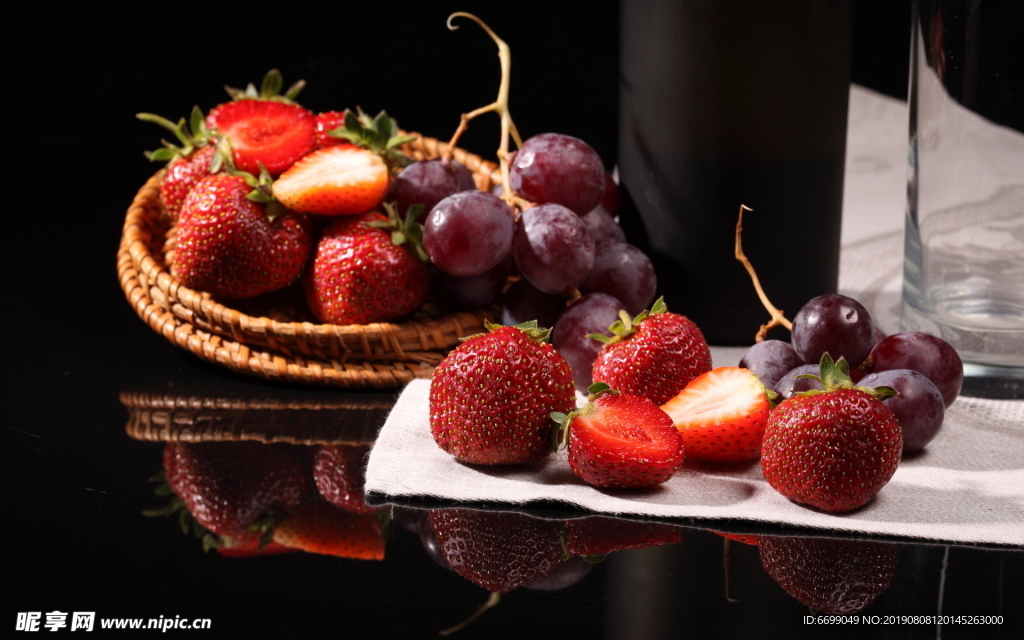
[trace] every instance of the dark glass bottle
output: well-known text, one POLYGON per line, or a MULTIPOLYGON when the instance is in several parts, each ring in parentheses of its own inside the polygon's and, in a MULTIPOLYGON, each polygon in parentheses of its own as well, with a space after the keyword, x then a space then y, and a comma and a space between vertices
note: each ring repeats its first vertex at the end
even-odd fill
POLYGON ((791 318, 808 299, 837 289, 850 67, 852 1, 804 0, 622 0, 619 171, 625 197, 623 223, 632 241, 649 253, 657 269, 660 289, 670 309, 694 319, 712 344, 749 344, 767 315, 757 297, 748 274, 734 256, 735 227, 740 204, 754 209, 744 217, 744 249, 754 266, 769 298, 791 318))

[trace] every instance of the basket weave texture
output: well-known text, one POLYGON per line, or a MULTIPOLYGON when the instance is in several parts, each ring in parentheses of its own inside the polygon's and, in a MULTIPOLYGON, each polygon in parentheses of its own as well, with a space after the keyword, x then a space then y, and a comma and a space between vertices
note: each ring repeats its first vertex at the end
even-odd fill
MULTIPOLYGON (((260 315, 230 307, 208 294, 187 287, 171 275, 169 268, 174 249, 174 226, 165 213, 158 194, 163 171, 152 176, 136 195, 127 213, 117 259, 119 282, 131 306, 143 321, 166 339, 202 359, 242 373, 279 381, 357 389, 398 388, 417 378, 427 378, 446 353, 459 343, 460 338, 483 331, 485 321, 493 320, 497 312, 495 307, 435 316, 425 309, 406 322, 351 325, 319 324, 291 317, 287 306, 260 315)), ((479 189, 487 190, 501 181, 497 165, 456 147, 451 156, 471 171, 479 189)), ((401 147, 403 153, 415 160, 438 158, 447 151, 447 144, 415 134, 417 139, 401 147)))

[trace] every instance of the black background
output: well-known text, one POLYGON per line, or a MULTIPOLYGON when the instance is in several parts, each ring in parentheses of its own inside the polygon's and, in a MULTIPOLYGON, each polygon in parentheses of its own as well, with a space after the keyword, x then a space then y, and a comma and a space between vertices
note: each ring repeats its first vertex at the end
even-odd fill
MULTIPOLYGON (((279 68, 287 83, 303 78, 309 83, 301 100, 315 111, 360 106, 371 113, 385 108, 404 127, 441 139, 452 135, 460 113, 489 103, 497 93, 498 65, 494 44, 468 20, 453 34, 444 27, 450 11, 471 10, 489 23, 513 48, 511 112, 524 135, 555 129, 588 140, 611 167, 616 155, 617 85, 617 3, 463 2, 272 6, 79 3, 71 6, 28 8, 29 15, 5 25, 4 53, 9 72, 2 139, 7 173, 3 230, 4 456, 8 492, 3 580, 12 593, 1 624, 12 624, 16 611, 95 610, 102 616, 210 616, 224 638, 246 630, 256 637, 314 637, 328 631, 346 637, 426 637, 467 615, 484 597, 479 589, 430 563, 412 534, 402 533, 385 568, 295 556, 240 564, 203 554, 168 522, 145 519, 138 512, 154 503, 146 479, 160 468, 160 445, 133 441, 123 434, 127 414, 117 394, 144 388, 191 393, 270 394, 274 385, 236 377, 177 350, 145 326, 127 306, 116 279, 115 256, 125 211, 138 187, 157 169, 141 153, 158 145, 162 131, 133 117, 142 110, 176 118, 225 100, 224 87, 257 83, 268 69, 279 68)), ((754 632, 771 616, 797 629, 806 610, 787 596, 761 571, 755 549, 741 547, 736 551, 737 593, 746 596, 739 610, 704 594, 720 588, 720 540, 696 535, 691 552, 665 551, 658 562, 675 562, 680 572, 658 594, 680 602, 647 637, 680 637, 680 630, 754 632), (686 578, 687 574, 714 576, 713 587, 686 578)), ((905 98, 909 45, 909 2, 857 2, 852 80, 889 95, 905 98)), ((579 609, 566 617, 562 600, 526 594, 480 623, 479 632, 511 631, 542 615, 560 632, 602 629, 596 580, 571 600, 579 609)), ((977 576, 1020 567, 984 550, 953 550, 953 595, 975 608, 951 613, 978 614, 1005 611, 1003 580, 989 580, 969 594, 977 576)), ((939 575, 905 573, 882 606, 886 612, 928 613, 939 575)), ((498 144, 496 117, 474 122, 462 146, 489 157, 498 144)), ((941 548, 906 548, 903 565, 935 567, 941 548)))

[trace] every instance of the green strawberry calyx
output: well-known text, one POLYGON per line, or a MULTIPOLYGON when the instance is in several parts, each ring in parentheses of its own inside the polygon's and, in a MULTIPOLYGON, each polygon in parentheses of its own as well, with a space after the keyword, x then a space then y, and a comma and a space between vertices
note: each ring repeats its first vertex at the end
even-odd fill
POLYGON ((400 152, 399 147, 417 139, 415 135, 402 134, 395 120, 382 111, 372 118, 358 106, 356 112, 346 109, 344 116, 344 125, 327 132, 330 136, 346 140, 379 155, 391 171, 409 165, 413 160, 400 152))
POLYGON ((573 410, 567 413, 559 412, 551 412, 550 417, 557 425, 552 431, 552 450, 557 451, 566 447, 568 443, 570 425, 577 416, 585 416, 592 412, 595 407, 594 401, 599 397, 606 394, 616 394, 620 392, 613 389, 607 384, 603 382, 594 382, 588 389, 587 403, 582 407, 573 410))
POLYGON ((793 395, 804 396, 818 395, 841 389, 857 389, 881 400, 897 395, 897 391, 891 387, 883 386, 873 388, 854 384, 849 372, 849 364, 843 356, 836 362, 827 352, 822 355, 819 365, 819 375, 803 374, 796 377, 817 380, 822 385, 823 389, 797 392, 793 395))
POLYGON ((202 111, 197 107, 193 107, 188 119, 181 118, 175 123, 162 116, 145 112, 136 114, 137 119, 159 125, 172 133, 177 140, 177 144, 166 140, 161 140, 162 146, 155 150, 145 152, 145 156, 151 161, 168 163, 178 158, 188 158, 197 150, 214 142, 214 138, 205 124, 205 117, 202 111))
POLYGON ((619 310, 619 319, 609 326, 610 336, 602 334, 588 334, 587 337, 596 340, 604 345, 616 344, 630 337, 644 320, 651 316, 667 312, 668 310, 663 297, 659 297, 649 310, 645 310, 633 318, 624 310, 619 310))
POLYGON ((256 88, 254 84, 250 83, 243 89, 226 86, 225 89, 229 96, 235 101, 250 99, 255 100, 269 100, 293 104, 306 84, 304 80, 300 80, 293 84, 282 94, 281 91, 284 85, 282 75, 278 69, 271 69, 263 78, 260 88, 256 88))
MULTIPOLYGON (((529 320, 513 326, 518 329, 526 335, 530 339, 539 343, 543 343, 549 340, 552 329, 539 326, 537 320, 529 320)), ((484 325, 488 332, 492 332, 499 329, 505 328, 506 325, 497 324, 485 320, 484 325)), ((486 335, 486 333, 478 333, 460 338, 460 342, 465 342, 486 335)))
POLYGON ((387 215, 387 220, 374 220, 365 223, 370 227, 377 228, 389 233, 393 244, 397 246, 406 246, 413 255, 422 262, 428 262, 429 258, 423 246, 423 225, 416 221, 423 208, 422 204, 411 205, 407 210, 404 216, 400 214, 397 207, 390 203, 384 203, 383 207, 387 215))

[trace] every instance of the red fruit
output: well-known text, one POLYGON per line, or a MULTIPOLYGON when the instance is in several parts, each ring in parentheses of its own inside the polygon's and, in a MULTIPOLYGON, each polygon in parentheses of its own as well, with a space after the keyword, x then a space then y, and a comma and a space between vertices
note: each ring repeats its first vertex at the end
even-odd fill
POLYGON ((605 385, 598 384, 591 387, 590 402, 584 407, 558 419, 563 425, 558 440, 568 445, 568 460, 570 467, 579 478, 594 486, 610 488, 638 488, 662 483, 670 479, 682 462, 684 451, 683 440, 670 417, 648 398, 609 391, 605 385))
POLYGON ((431 511, 427 516, 429 524, 435 535, 441 554, 449 566, 461 576, 493 593, 506 593, 527 582, 550 573, 563 559, 560 531, 552 522, 512 512, 494 512, 452 508, 431 511))
POLYGON ((304 217, 288 211, 271 219, 266 206, 250 200, 247 196, 253 189, 242 176, 228 174, 214 174, 201 179, 182 204, 175 240, 176 244, 171 273, 188 287, 230 298, 245 298, 283 288, 299 278, 303 271, 312 246, 310 222, 304 217))
POLYGON ((663 301, 659 298, 649 312, 645 311, 631 321, 626 314, 620 314, 622 319, 611 326, 612 338, 592 336, 605 343, 598 353, 593 366, 592 379, 596 382, 603 382, 623 393, 647 397, 660 406, 676 395, 695 377, 710 370, 712 366, 710 350, 699 328, 687 318, 667 311, 663 301))
POLYGON ((230 545, 216 547, 216 551, 222 556, 232 558, 238 558, 261 557, 295 552, 296 550, 272 541, 265 544, 258 538, 252 537, 230 545))
POLYGON ((345 125, 346 111, 330 111, 317 114, 314 117, 316 132, 316 137, 314 147, 316 149, 332 146, 352 144, 342 138, 331 136, 329 132, 345 125))
POLYGON ((163 176, 159 191, 161 200, 168 215, 173 221, 179 217, 181 207, 185 199, 197 183, 203 178, 211 174, 211 166, 217 151, 216 146, 206 146, 197 150, 190 156, 176 158, 169 163, 163 176))
POLYGON ((311 268, 305 279, 306 298, 311 311, 324 323, 344 325, 385 322, 411 314, 423 305, 429 290, 429 275, 426 264, 403 246, 396 245, 390 232, 380 225, 387 225, 389 219, 376 211, 361 216, 338 219, 325 228, 314 251, 311 268))
POLYGON ((569 412, 576 404, 571 368, 546 340, 550 330, 537 328, 535 323, 525 323, 514 327, 502 327, 488 324, 488 332, 467 339, 447 355, 434 371, 429 396, 429 417, 432 435, 439 446, 463 462, 492 465, 530 463, 551 453, 551 412, 569 412))
POLYGON ((278 523, 272 534, 274 543, 311 553, 356 559, 383 560, 385 552, 385 541, 382 525, 376 515, 356 513, 342 510, 322 502, 316 501, 306 503, 292 511, 278 523))
POLYGON ((313 113, 299 105, 278 100, 260 99, 242 99, 222 104, 211 110, 207 117, 207 127, 230 143, 234 165, 237 169, 256 175, 260 174, 260 164, 273 176, 279 175, 298 160, 312 151, 316 140, 316 123, 313 113))
POLYGON ((849 615, 861 611, 889 586, 894 576, 897 553, 896 546, 889 543, 844 539, 762 536, 759 546, 762 564, 768 574, 793 598, 819 612, 831 615, 849 615))
POLYGON ((365 484, 365 465, 370 449, 369 445, 334 445, 317 447, 313 457, 313 480, 321 496, 338 508, 359 513, 372 513, 379 510, 366 504, 364 488, 365 484))
POLYGON ((795 395, 779 404, 769 416, 762 448, 761 466, 764 477, 772 487, 791 500, 832 512, 842 512, 855 509, 869 502, 894 474, 901 457, 903 442, 900 427, 895 416, 871 390, 853 387, 845 370, 846 363, 843 359, 836 365, 827 354, 822 358, 821 379, 824 391, 811 391, 795 395))
POLYGON ((273 192, 278 201, 292 210, 321 215, 339 215, 364 213, 376 207, 389 189, 389 170, 380 156, 371 151, 352 145, 336 145, 317 150, 302 158, 280 175, 273 185, 273 192))
POLYGON ((252 442, 219 442, 197 443, 171 442, 165 446, 164 461, 169 487, 180 497, 195 520, 212 533, 237 539, 251 536, 262 519, 273 511, 298 506, 312 494, 307 470, 287 448, 252 442))
POLYGON ((754 546, 758 546, 760 543, 761 536, 752 534, 735 534, 709 530, 712 532, 724 538, 735 541, 754 546))
POLYGON ((672 419, 684 440, 687 457, 720 462, 735 462, 753 460, 761 456, 761 446, 771 407, 767 393, 757 376, 747 369, 738 367, 718 367, 695 378, 677 395, 661 407, 672 419))
POLYGON ((590 516, 569 520, 565 523, 566 541, 566 552, 571 555, 590 556, 601 555, 617 551, 678 543, 682 541, 682 531, 680 527, 663 523, 633 520, 603 516, 590 516))

